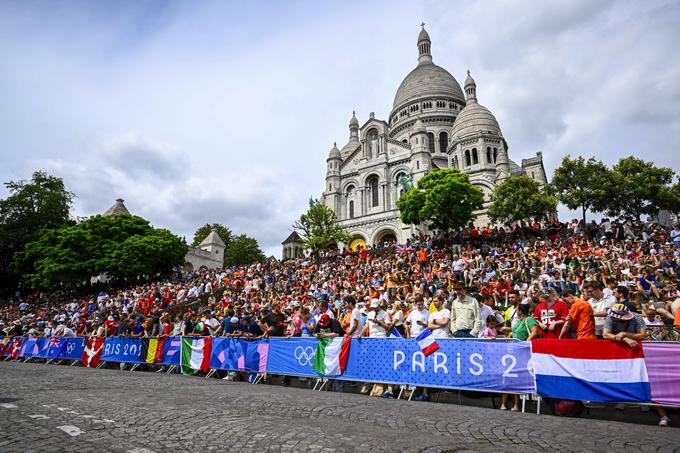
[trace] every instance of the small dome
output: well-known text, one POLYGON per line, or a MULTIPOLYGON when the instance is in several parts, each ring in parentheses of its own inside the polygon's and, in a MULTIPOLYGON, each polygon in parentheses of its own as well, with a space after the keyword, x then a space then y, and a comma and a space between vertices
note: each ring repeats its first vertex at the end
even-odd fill
POLYGON ((341 154, 335 142, 329 153, 329 159, 333 159, 338 158, 336 159, 341 159, 341 154))
POLYGON ((472 86, 476 86, 476 84, 474 80, 471 75, 470 70, 468 70, 466 79, 464 83, 464 87, 472 86))
POLYGON ((498 136, 502 136, 499 124, 493 114, 485 107, 475 102, 469 102, 458 115, 451 131, 451 138, 453 142, 459 140, 464 136, 482 131, 491 133, 498 136))
POLYGON ((426 30, 425 31, 424 24, 423 25, 418 37, 418 42, 425 41, 430 41, 430 37, 426 30))
POLYGON ((355 112, 354 110, 349 125, 351 127, 359 127, 359 123, 356 117, 355 112))

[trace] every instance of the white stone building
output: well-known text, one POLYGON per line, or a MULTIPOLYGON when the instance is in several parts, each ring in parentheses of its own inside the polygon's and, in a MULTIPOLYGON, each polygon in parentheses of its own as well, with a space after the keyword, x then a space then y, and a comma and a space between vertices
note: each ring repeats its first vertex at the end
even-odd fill
POLYGON ((390 240, 404 241, 415 232, 414 227, 401 223, 396 203, 404 189, 399 180, 414 183, 434 168, 457 168, 470 175, 470 180, 484 192, 486 202, 483 210, 478 213, 477 224, 487 224, 486 207, 497 182, 510 175, 526 174, 542 184, 548 183, 540 151, 531 159, 523 159, 520 166, 509 159, 507 142, 494 115, 477 101, 477 87, 468 70, 463 91, 457 81, 449 72, 433 63, 430 37, 423 27, 417 41, 418 65, 406 76, 397 90, 388 120, 377 119, 373 112, 362 126, 353 112, 349 125, 349 141, 339 150, 335 143, 328 156, 325 188, 322 197, 326 205, 335 212, 340 222, 353 237, 352 248, 361 243, 374 244, 390 240))
POLYGON ((197 270, 201 268, 212 269, 222 268, 224 265, 224 253, 226 248, 225 244, 215 229, 212 229, 208 236, 196 247, 189 247, 185 260, 184 267, 186 271, 190 271, 197 270))

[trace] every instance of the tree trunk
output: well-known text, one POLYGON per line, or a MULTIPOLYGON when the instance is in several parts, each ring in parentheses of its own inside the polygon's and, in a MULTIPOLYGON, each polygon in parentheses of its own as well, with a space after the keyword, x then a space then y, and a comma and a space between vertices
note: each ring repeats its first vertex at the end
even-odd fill
POLYGON ((586 206, 584 205, 582 205, 582 217, 584 224, 584 228, 586 225, 586 206))

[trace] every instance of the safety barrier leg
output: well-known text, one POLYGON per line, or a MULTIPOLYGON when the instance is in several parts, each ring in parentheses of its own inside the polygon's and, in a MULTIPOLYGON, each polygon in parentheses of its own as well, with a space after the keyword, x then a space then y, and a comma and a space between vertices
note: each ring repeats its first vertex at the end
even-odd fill
POLYGON ((522 401, 521 412, 525 414, 526 400, 527 395, 523 394, 519 396, 520 397, 522 401))
POLYGON ((69 365, 71 366, 75 366, 79 361, 80 360, 75 360, 69 365))
POLYGON ((329 381, 329 380, 325 378, 323 379, 322 380, 321 385, 318 390, 319 392, 323 390, 324 389, 326 385, 329 381))
POLYGON ((398 400, 402 398, 401 397, 404 391, 404 385, 400 385, 400 390, 397 398, 398 400))
POLYGON ((539 395, 535 395, 537 403, 537 410, 536 414, 539 415, 540 415, 541 411, 541 407, 542 397, 539 395))
POLYGON ((130 370, 131 372, 137 369, 140 365, 141 364, 134 364, 131 368, 130 370))
POLYGON ((411 401, 417 389, 417 387, 412 387, 411 392, 409 396, 408 401, 411 401))
POLYGON ((171 365, 166 372, 167 373, 165 374, 174 372, 177 368, 177 366, 175 365, 171 365))
POLYGON ((212 377, 216 372, 216 370, 215 369, 211 369, 207 374, 205 377, 206 379, 212 377))
POLYGON ((257 373, 255 380, 251 383, 254 385, 259 383, 265 378, 266 374, 267 373, 257 373))
POLYGON ((313 388, 312 390, 315 391, 317 390, 317 386, 321 383, 322 379, 317 378, 313 388))
POLYGON ((101 368, 106 365, 106 362, 100 362, 97 366, 96 368, 98 369, 101 368))

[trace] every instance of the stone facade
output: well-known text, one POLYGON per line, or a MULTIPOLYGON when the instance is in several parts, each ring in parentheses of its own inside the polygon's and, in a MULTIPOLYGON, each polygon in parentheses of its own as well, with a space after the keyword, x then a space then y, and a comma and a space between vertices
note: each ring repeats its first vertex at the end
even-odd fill
POLYGON ((340 150, 335 143, 328 156, 325 187, 322 197, 325 204, 336 213, 340 223, 353 238, 352 246, 363 243, 374 245, 381 242, 395 240, 402 243, 415 232, 415 227, 401 223, 396 202, 405 190, 434 168, 457 168, 470 175, 471 182, 484 192, 486 202, 477 219, 478 224, 488 224, 486 213, 489 198, 498 182, 511 175, 525 174, 545 185, 547 179, 540 152, 518 165, 509 159, 507 142, 494 115, 477 101, 476 84, 468 71, 463 91, 456 80, 449 72, 433 63, 430 37, 423 27, 417 41, 419 55, 417 67, 407 75, 398 88, 388 121, 376 118, 371 112, 367 121, 361 126, 354 112, 349 124, 349 140, 340 150))
POLYGON ((226 247, 225 243, 214 228, 207 237, 200 243, 198 247, 190 247, 185 258, 185 262, 184 266, 185 270, 190 271, 197 270, 201 268, 212 269, 222 268, 224 264, 224 254, 226 247))
POLYGON ((297 232, 293 231, 282 243, 282 260, 284 261, 288 259, 301 258, 305 256, 304 251, 304 246, 303 242, 301 238, 297 232))

